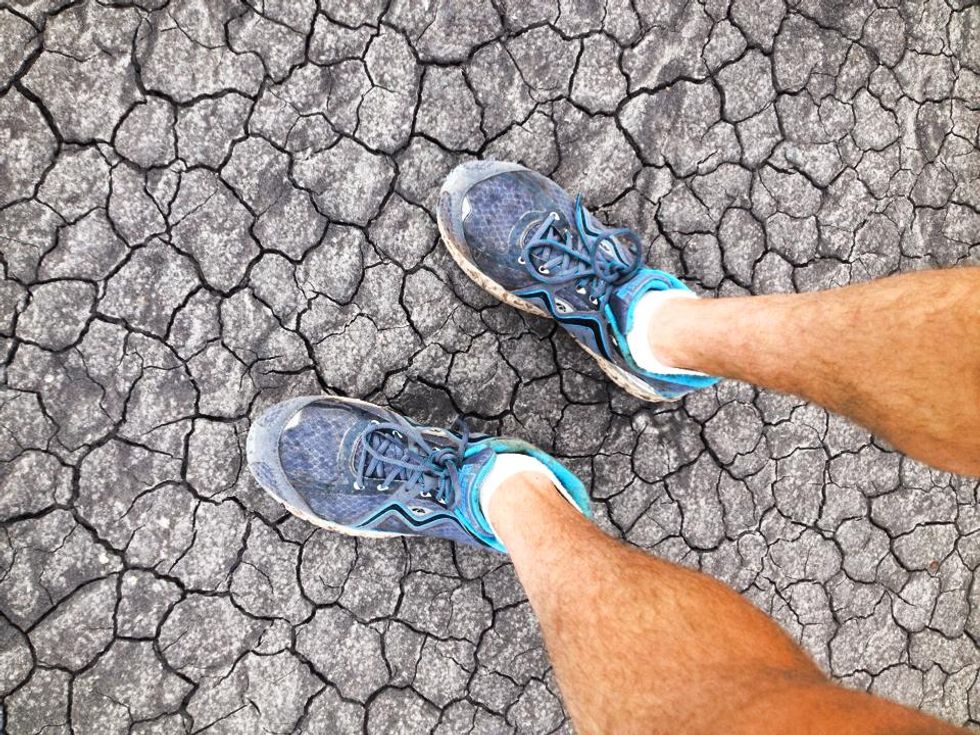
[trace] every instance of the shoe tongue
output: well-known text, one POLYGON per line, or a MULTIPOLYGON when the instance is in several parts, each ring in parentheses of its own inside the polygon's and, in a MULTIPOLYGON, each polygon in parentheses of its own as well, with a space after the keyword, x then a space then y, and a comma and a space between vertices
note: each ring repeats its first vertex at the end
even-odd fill
POLYGON ((462 461, 460 468, 467 479, 475 478, 495 460, 496 452, 488 445, 479 449, 462 461))
POLYGON ((445 430, 439 429, 422 429, 421 433, 425 440, 432 446, 437 448, 448 447, 454 447, 458 444, 459 438, 445 430))
POLYGON ((477 484, 483 481, 496 459, 497 454, 488 442, 465 458, 460 469, 460 477, 461 485, 475 495, 476 500, 468 510, 467 514, 473 523, 487 536, 495 538, 495 534, 483 514, 479 499, 479 488, 477 484))
POLYGON ((631 307, 639 297, 651 290, 662 290, 670 288, 671 284, 661 272, 647 268, 640 269, 628 280, 617 287, 608 302, 620 334, 625 334, 628 328, 628 320, 631 307))

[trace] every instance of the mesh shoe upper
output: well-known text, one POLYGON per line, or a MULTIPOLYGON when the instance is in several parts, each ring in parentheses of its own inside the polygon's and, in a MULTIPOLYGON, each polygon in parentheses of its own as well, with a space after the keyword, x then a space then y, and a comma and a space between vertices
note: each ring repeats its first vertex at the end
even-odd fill
POLYGON ((645 372, 630 358, 625 336, 632 302, 625 302, 627 293, 632 301, 651 288, 687 288, 673 276, 644 267, 640 239, 629 229, 604 227, 575 199, 548 178, 513 164, 475 162, 458 167, 444 185, 439 208, 440 226, 453 247, 477 269, 476 279, 488 288, 487 279, 535 310, 552 316, 593 354, 619 368, 630 380, 642 382, 662 398, 675 398, 692 389, 716 383, 715 377, 662 375, 645 372))
POLYGON ((522 452, 541 458, 559 477, 584 509, 588 507, 587 494, 579 481, 551 457, 523 442, 418 425, 390 410, 360 401, 327 396, 296 399, 277 405, 260 417, 250 430, 247 451, 250 468, 262 486, 296 513, 327 526, 362 535, 431 535, 500 551, 504 549, 483 516, 479 501, 479 484, 500 452, 522 452))
POLYGON ((467 210, 464 204, 463 231, 473 259, 480 269, 496 281, 511 290, 533 286, 536 282, 520 259, 522 248, 537 227, 554 212, 558 212, 569 222, 574 215, 574 201, 559 187, 548 179, 530 171, 520 171, 502 175, 494 176, 477 183, 469 189, 465 201, 469 203, 467 210))

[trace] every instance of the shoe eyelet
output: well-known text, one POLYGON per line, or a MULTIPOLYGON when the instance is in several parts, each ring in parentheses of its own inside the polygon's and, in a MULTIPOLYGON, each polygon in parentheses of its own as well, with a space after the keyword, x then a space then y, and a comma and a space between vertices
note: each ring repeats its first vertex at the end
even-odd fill
POLYGON ((580 287, 576 287, 575 292, 581 295, 582 295, 586 294, 587 290, 585 287, 579 286, 580 287))
POLYGON ((599 300, 593 297, 590 297, 589 301, 593 306, 597 306, 599 302, 597 301, 599 300))
POLYGON ((526 260, 523 256, 519 256, 517 260, 518 264, 522 265, 526 264, 526 260))
POLYGON ((539 266, 538 271, 540 274, 544 275, 548 275, 550 274, 550 270, 544 266, 539 266))
POLYGON ((363 489, 363 486, 356 482, 353 484, 353 488, 355 491, 359 491, 363 489))

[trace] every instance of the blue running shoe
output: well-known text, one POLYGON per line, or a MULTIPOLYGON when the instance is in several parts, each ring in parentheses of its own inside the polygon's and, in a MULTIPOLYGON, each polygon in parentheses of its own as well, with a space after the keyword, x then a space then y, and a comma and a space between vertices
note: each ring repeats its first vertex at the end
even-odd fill
POLYGON ((639 298, 650 290, 689 289, 673 275, 644 266, 641 240, 631 229, 603 227, 584 207, 580 196, 574 199, 553 181, 518 164, 490 161, 466 162, 454 169, 442 187, 438 208, 439 229, 452 257, 475 282, 500 300, 531 313, 556 319, 597 362, 610 378, 627 392, 649 401, 675 400, 692 390, 712 385, 719 379, 697 373, 652 373, 638 367, 628 348, 626 336, 632 324, 633 308, 639 298))
POLYGON ((416 535, 435 536, 480 547, 506 551, 481 511, 478 488, 500 453, 527 454, 541 461, 561 483, 560 491, 587 516, 591 516, 586 488, 573 474, 548 454, 523 441, 419 425, 390 410, 358 400, 329 396, 296 398, 279 403, 268 410, 251 426, 247 441, 247 464, 259 484, 294 515, 322 527, 352 535, 379 537, 416 535))

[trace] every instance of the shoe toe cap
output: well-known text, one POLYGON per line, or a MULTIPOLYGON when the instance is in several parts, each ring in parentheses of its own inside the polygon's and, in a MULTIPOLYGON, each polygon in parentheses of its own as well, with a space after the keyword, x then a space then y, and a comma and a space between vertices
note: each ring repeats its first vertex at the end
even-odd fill
MULTIPOLYGON (((464 223, 472 212, 474 191, 478 188, 481 192, 490 184, 489 180, 502 175, 525 172, 529 172, 526 168, 515 163, 495 161, 476 160, 459 164, 447 177, 441 189, 437 214, 441 230, 446 237, 451 239, 456 247, 466 252, 469 245, 464 227, 464 223)), ((506 185, 502 185, 500 189, 506 189, 506 185)))
POLYGON ((335 480, 337 449, 333 436, 324 435, 322 422, 308 420, 308 416, 325 399, 321 396, 307 396, 281 402, 266 410, 250 427, 246 443, 246 456, 249 469, 259 484, 279 501, 303 513, 314 514, 303 492, 319 480, 335 480))
POLYGON ((519 164, 510 162, 489 160, 474 160, 459 164, 450 173, 443 184, 441 192, 461 201, 466 194, 473 186, 494 176, 502 174, 529 170, 519 164))

